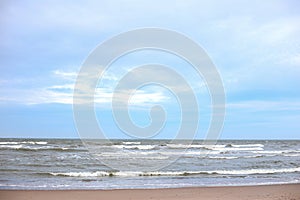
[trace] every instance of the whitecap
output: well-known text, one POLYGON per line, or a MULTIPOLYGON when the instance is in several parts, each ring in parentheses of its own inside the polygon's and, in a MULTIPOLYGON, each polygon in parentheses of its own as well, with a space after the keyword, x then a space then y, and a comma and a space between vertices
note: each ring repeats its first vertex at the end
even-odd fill
POLYGON ((141 144, 141 142, 133 141, 125 141, 127 142, 122 142, 123 144, 128 145, 137 145, 141 144))
POLYGON ((204 174, 211 175, 209 174, 231 175, 241 175, 260 174, 264 174, 285 173, 289 173, 300 172, 300 167, 296 168, 292 168, 274 169, 257 169, 235 170, 227 170, 205 171, 153 171, 149 172, 131 171, 110 172, 106 171, 86 172, 68 172, 62 173, 64 172, 48 173, 54 176, 60 176, 81 177, 94 177, 115 176, 125 177, 140 176, 184 176, 199 175, 204 174))
POLYGON ((239 147, 237 148, 244 147, 264 147, 264 145, 262 144, 245 144, 237 145, 233 144, 230 146, 235 147, 239 147))
POLYGON ((0 145, 0 148, 3 149, 19 149, 23 147, 23 145, 0 145))
POLYGON ((156 145, 113 145, 113 147, 121 149, 133 149, 146 150, 150 150, 156 148, 156 145))

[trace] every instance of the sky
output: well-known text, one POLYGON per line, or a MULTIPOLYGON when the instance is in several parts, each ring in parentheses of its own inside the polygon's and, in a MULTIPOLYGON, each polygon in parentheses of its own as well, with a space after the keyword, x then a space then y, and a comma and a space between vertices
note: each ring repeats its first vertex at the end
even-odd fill
MULTIPOLYGON (((300 139, 300 4, 297 0, 236 1, 200 1, 196 0, 178 1, 139 1, 135 0, 85 1, 4 1, 0 3, 0 137, 45 138, 79 138, 73 116, 73 90, 77 75, 86 58, 98 45, 118 34, 138 28, 153 27, 174 30, 189 37, 204 49, 217 68, 223 81, 226 97, 226 115, 220 139, 300 139)), ((195 138, 203 138, 209 125, 211 116, 211 105, 209 92, 202 79, 196 75, 189 64, 177 57, 164 52, 146 50, 129 54, 116 60, 107 71, 103 80, 96 88, 95 105, 97 120, 108 138, 131 138, 119 130, 113 120, 110 103, 113 91, 119 79, 136 66, 147 63, 158 63, 171 66, 182 75, 195 91, 200 111, 199 130, 195 138)), ((168 114, 164 130, 154 138, 173 138, 180 124, 180 108, 173 94, 157 86, 144 86, 131 98, 129 111, 132 121, 139 126, 147 126, 151 121, 149 117, 149 108, 156 104, 163 105, 168 114)), ((148 77, 157 77, 161 72, 150 72, 148 77)))

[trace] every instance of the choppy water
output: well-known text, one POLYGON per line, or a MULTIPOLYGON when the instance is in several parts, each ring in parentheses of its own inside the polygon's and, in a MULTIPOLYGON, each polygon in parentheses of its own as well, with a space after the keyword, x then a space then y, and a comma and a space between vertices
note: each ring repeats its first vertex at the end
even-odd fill
POLYGON ((92 156, 80 140, 27 139, 0 139, 0 189, 99 189, 134 188, 158 188, 227 185, 269 184, 278 183, 295 183, 300 182, 300 141, 227 141, 220 141, 215 145, 203 145, 202 141, 196 141, 182 154, 187 145, 184 141, 171 144, 164 140, 123 141, 114 139, 111 144, 100 146, 101 152, 99 156, 125 166, 120 170, 111 169, 92 156), (159 159, 162 163, 171 159, 180 153, 180 158, 174 163, 161 169, 153 171, 140 170, 140 166, 147 161, 151 162, 159 159), (135 160, 140 158, 141 162, 127 163, 130 159, 135 160))

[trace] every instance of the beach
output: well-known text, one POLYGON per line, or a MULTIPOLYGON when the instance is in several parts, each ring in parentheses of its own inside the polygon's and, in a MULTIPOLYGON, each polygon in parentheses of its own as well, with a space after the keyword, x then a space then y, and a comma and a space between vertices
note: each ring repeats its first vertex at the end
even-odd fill
POLYGON ((300 184, 285 184, 283 185, 274 185, 252 186, 238 186, 216 187, 204 187, 184 188, 162 189, 129 189, 107 190, 35 190, 1 190, 0 195, 1 199, 11 200, 9 199, 20 200, 41 200, 39 199, 50 200, 56 199, 71 200, 83 199, 90 200, 102 199, 119 200, 119 199, 126 200, 154 200, 158 199, 163 200, 171 199, 178 200, 186 199, 193 200, 246 200, 300 200, 300 184))

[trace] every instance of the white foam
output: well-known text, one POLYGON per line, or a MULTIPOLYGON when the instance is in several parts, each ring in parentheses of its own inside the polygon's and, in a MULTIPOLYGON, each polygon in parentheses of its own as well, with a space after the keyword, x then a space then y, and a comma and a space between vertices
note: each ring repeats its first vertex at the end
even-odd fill
POLYGON ((181 148, 185 149, 194 148, 203 148, 211 150, 220 151, 224 152, 225 151, 258 151, 263 150, 264 145, 260 144, 256 144, 234 145, 229 145, 231 146, 225 145, 209 145, 191 144, 192 145, 184 144, 167 144, 167 147, 171 148, 175 148, 179 149, 181 148))
POLYGON ((225 151, 260 151, 265 150, 261 147, 247 147, 249 148, 245 147, 240 148, 236 147, 220 147, 222 148, 215 147, 217 148, 213 148, 212 150, 225 151))
POLYGON ((46 146, 27 146, 23 144, 18 144, 20 145, 0 145, 0 149, 7 149, 24 150, 34 151, 43 150, 72 150, 72 148, 61 147, 60 149, 60 147, 46 146))
POLYGON ((7 149, 5 148, 12 149, 19 149, 23 147, 23 145, 0 145, 1 150, 2 149, 7 149))
POLYGON ((175 156, 186 155, 191 156, 195 156, 212 155, 217 155, 221 153, 217 151, 207 151, 203 150, 201 151, 182 151, 174 152, 170 151, 158 152, 162 155, 175 156))
POLYGON ((43 145, 48 144, 48 142, 42 141, 38 141, 40 142, 35 142, 35 144, 43 145))
POLYGON ((299 153, 300 151, 300 150, 266 150, 262 151, 252 151, 252 153, 256 153, 267 154, 282 154, 295 153, 299 153))
POLYGON ((300 157, 300 154, 285 154, 282 156, 289 157, 300 157))
POLYGON ((124 159, 125 158, 132 159, 136 159, 153 160, 165 160, 169 158, 169 156, 164 156, 159 153, 155 152, 114 152, 110 152, 106 153, 99 153, 95 155, 102 158, 102 159, 115 160, 120 158, 124 159))
POLYGON ((44 145, 48 143, 49 142, 43 141, 24 141, 20 142, 0 142, 0 145, 10 145, 25 144, 31 144, 35 145, 33 144, 44 145))
POLYGON ((102 171, 98 171, 96 172, 74 172, 58 173, 49 173, 52 175, 57 176, 61 176, 78 177, 95 177, 108 176, 110 175, 109 172, 102 171))
POLYGON ((298 168, 292 168, 274 169, 258 169, 240 170, 224 170, 214 171, 219 174, 232 175, 241 175, 258 174, 266 174, 283 173, 287 173, 300 172, 300 167, 296 167, 298 168))
POLYGON ((235 145, 233 144, 230 146, 235 147, 239 147, 237 148, 244 147, 264 147, 264 145, 262 144, 249 144, 235 145))
POLYGON ((227 170, 205 171, 162 171, 142 172, 134 171, 112 172, 103 171, 89 172, 77 172, 55 173, 50 173, 51 175, 58 176, 82 177, 94 177, 115 176, 127 177, 138 176, 185 176, 189 175, 210 174, 231 175, 241 175, 260 174, 264 174, 285 173, 289 173, 300 172, 300 167, 296 168, 292 168, 276 169, 260 169, 238 170, 227 170))
POLYGON ((207 149, 220 148, 225 147, 225 145, 210 145, 194 144, 167 144, 167 147, 172 148, 180 148, 178 149, 182 148, 186 149, 191 148, 209 148, 207 149))
POLYGON ((240 158, 242 157, 230 156, 211 156, 213 157, 209 157, 207 158, 214 159, 235 159, 240 158))
POLYGON ((146 150, 150 150, 155 148, 157 146, 153 145, 114 145, 112 146, 120 149, 133 149, 146 150))
POLYGON ((126 141, 128 142, 122 142, 123 144, 128 145, 138 145, 142 143, 140 142, 126 141))
POLYGON ((273 151, 265 150, 263 151, 252 151, 252 153, 268 154, 281 154, 285 151, 281 151, 275 150, 273 151))
POLYGON ((0 145, 7 145, 5 144, 11 145, 20 144, 20 142, 0 142, 0 145))

